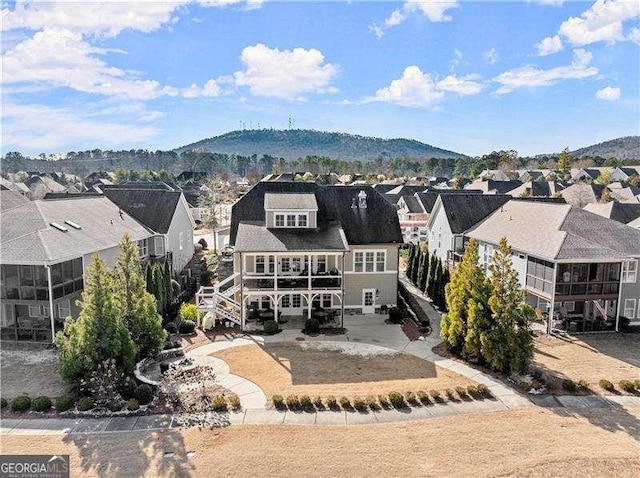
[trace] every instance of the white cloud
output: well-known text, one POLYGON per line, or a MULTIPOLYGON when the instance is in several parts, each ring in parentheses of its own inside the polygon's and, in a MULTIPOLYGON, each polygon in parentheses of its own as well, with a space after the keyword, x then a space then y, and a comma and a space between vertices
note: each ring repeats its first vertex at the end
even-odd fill
POLYGON ((446 14, 447 10, 454 8, 458 8, 459 4, 457 0, 407 0, 401 7, 393 11, 384 21, 384 26, 373 24, 368 27, 379 39, 383 35, 385 30, 391 27, 396 26, 402 23, 412 14, 416 12, 420 12, 432 22, 444 22, 451 21, 452 17, 446 14))
POLYGON ((241 60, 246 67, 245 71, 239 71, 234 74, 236 86, 248 86, 252 94, 262 96, 269 96, 287 99, 305 100, 304 95, 310 93, 333 93, 338 91, 335 87, 330 86, 330 82, 338 72, 338 66, 326 62, 323 54, 317 49, 296 48, 292 50, 280 50, 276 48, 272 49, 261 43, 247 47, 242 51, 241 60))
POLYGON ((570 79, 581 79, 590 77, 598 74, 598 68, 588 66, 592 59, 592 54, 582 49, 576 49, 574 52, 574 58, 571 64, 567 66, 563 66, 545 70, 538 69, 530 65, 504 72, 497 76, 494 81, 501 84, 500 88, 494 93, 499 94, 504 94, 509 93, 519 88, 528 87, 540 87, 553 85, 560 81, 570 79))
POLYGON ((215 79, 210 79, 203 87, 199 87, 195 84, 192 84, 189 88, 185 90, 182 94, 185 98, 208 97, 215 97, 221 95, 221 89, 215 79))
POLYGON ((63 30, 47 30, 36 33, 33 38, 17 45, 2 56, 3 72, 2 83, 19 83, 28 82, 38 84, 47 84, 54 87, 68 87, 82 92, 144 100, 151 99, 166 95, 175 96, 178 91, 174 88, 161 86, 157 81, 140 79, 136 73, 125 71, 108 65, 97 56, 106 54, 107 50, 95 47, 83 40, 81 34, 63 30))
POLYGON ((548 37, 544 39, 536 45, 538 52, 538 56, 545 56, 556 53, 564 49, 561 38, 558 34, 552 37, 548 37))
POLYGON ((609 86, 597 91, 595 95, 597 99, 611 101, 619 99, 621 95, 621 91, 620 88, 612 87, 609 86))
POLYGON ((564 2, 564 0, 533 0, 536 4, 537 3, 544 5, 559 6, 563 4, 564 2))
POLYGON ((495 47, 493 47, 488 50, 482 53, 483 58, 491 65, 494 65, 498 60, 499 56, 495 47))
POLYGON ((450 75, 439 81, 435 81, 429 73, 422 72, 419 67, 413 65, 405 68, 402 77, 391 82, 389 86, 376 91, 374 97, 366 99, 365 102, 385 102, 401 106, 415 108, 427 107, 435 101, 443 98, 446 92, 452 92, 462 95, 471 95, 479 93, 483 88, 482 84, 476 82, 477 76, 471 75, 461 78, 450 75))
POLYGON ((42 105, 29 105, 3 104, 3 142, 6 148, 23 148, 27 147, 32 150, 48 150, 73 147, 78 144, 106 145, 115 146, 142 142, 159 135, 159 130, 152 126, 143 126, 126 122, 98 121, 90 115, 83 115, 64 109, 54 108, 42 105))
POLYGON ((640 45, 640 28, 635 28, 634 26, 629 32, 627 39, 632 42, 638 45, 640 45))

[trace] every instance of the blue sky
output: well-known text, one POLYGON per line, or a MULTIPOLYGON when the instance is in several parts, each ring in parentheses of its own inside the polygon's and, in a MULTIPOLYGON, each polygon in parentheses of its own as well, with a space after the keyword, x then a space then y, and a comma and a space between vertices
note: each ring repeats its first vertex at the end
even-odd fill
POLYGON ((498 149, 514 149, 525 155, 573 149, 621 136, 640 134, 640 6, 636 0, 610 0, 594 2, 539 0, 502 2, 457 0, 390 2, 290 2, 219 0, 176 2, 5 2, 2 6, 2 153, 15 149, 31 155, 89 149, 169 149, 240 128, 287 128, 290 117, 295 127, 386 137, 407 137, 470 155, 482 155, 498 149))

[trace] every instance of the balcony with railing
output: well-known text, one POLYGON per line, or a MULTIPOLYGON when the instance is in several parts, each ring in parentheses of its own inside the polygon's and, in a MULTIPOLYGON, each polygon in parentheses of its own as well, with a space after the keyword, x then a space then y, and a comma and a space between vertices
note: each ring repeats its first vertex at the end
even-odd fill
POLYGON ((243 275, 243 288, 246 290, 265 291, 263 290, 274 291, 322 290, 340 290, 342 287, 343 276, 341 271, 337 268, 325 273, 321 272, 311 273, 304 271, 298 274, 247 274, 243 275))

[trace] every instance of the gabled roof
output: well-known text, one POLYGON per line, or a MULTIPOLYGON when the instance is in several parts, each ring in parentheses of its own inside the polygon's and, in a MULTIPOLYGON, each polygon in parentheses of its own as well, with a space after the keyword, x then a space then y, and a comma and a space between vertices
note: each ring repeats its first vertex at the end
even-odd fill
POLYGON ((0 245, 0 262, 12 264, 45 263, 55 263, 117 246, 126 231, 134 241, 153 236, 151 232, 125 213, 119 214, 119 208, 105 197, 71 197, 66 199, 30 201, 7 210, 1 210, 2 234, 0 245), (56 229, 51 223, 56 223, 66 228, 66 232, 56 229), (70 221, 82 228, 77 229, 64 221, 70 221))
POLYGON ((182 193, 178 191, 172 191, 156 189, 123 189, 109 188, 104 191, 105 196, 124 211, 145 226, 159 234, 166 234, 169 229, 182 193))
POLYGON ((595 202, 599 201, 606 186, 598 184, 577 183, 568 187, 561 192, 561 194, 565 199, 567 203, 581 207, 589 203, 595 202))
POLYGON ((9 190, 0 190, 0 207, 2 211, 8 210, 20 205, 30 202, 28 198, 21 194, 17 192, 9 190))
POLYGON ((402 195, 398 202, 403 201, 407 209, 410 214, 424 214, 425 212, 419 199, 414 195, 402 195))
POLYGON ((264 197, 264 206, 265 210, 305 210, 309 211, 318 209, 316 199, 314 193, 266 193, 264 197))
POLYGON ((319 230, 331 222, 338 222, 343 228, 348 244, 402 243, 402 236, 395 207, 386 200, 370 186, 327 186, 309 182, 286 182, 271 181, 267 182, 259 182, 233 205, 230 238, 230 243, 235 245, 240 222, 253 222, 265 224, 264 196, 268 193, 314 193, 318 207, 317 218, 319 230), (367 196, 367 208, 352 208, 353 203, 358 204, 357 195, 363 190, 367 196))
POLYGON ((345 241, 344 231, 338 223, 328 223, 317 229, 298 230, 273 228, 268 230, 262 222, 243 221, 239 224, 234 248, 238 252, 276 252, 309 251, 348 251, 348 245, 345 241))
POLYGON ((463 233, 488 216, 494 211, 512 199, 510 196, 504 195, 457 194, 440 194, 439 199, 447 217, 452 233, 457 234, 463 233))
POLYGON ((632 222, 640 217, 640 203, 621 203, 613 201, 606 203, 592 203, 585 206, 584 210, 619 222, 625 224, 632 222))
POLYGON ((439 195, 444 194, 477 194, 482 195, 483 191, 479 190, 465 189, 456 190, 452 189, 441 190, 433 189, 429 189, 424 192, 415 193, 420 201, 426 213, 431 213, 439 195))

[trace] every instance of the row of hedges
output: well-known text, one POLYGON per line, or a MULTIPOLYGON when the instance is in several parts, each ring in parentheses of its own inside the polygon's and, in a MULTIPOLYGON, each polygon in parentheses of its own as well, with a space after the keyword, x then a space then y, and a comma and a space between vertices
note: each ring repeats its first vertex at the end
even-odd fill
POLYGON ((293 394, 286 397, 279 395, 272 396, 272 403, 277 410, 305 411, 312 412, 316 411, 333 410, 359 411, 363 412, 394 408, 398 409, 410 406, 426 406, 436 403, 442 403, 446 400, 451 401, 491 398, 491 392, 485 385, 481 384, 476 386, 460 387, 453 389, 448 389, 443 392, 436 390, 427 391, 420 390, 416 392, 408 391, 403 394, 393 391, 386 395, 370 396, 363 398, 359 397, 351 398, 344 396, 338 399, 333 396, 322 397, 318 396, 313 398, 307 395, 298 396, 293 394))
POLYGON ((419 321, 419 325, 429 325, 430 323, 429 319, 427 315, 413 295, 409 292, 404 284, 400 281, 398 281, 398 292, 407 305, 415 315, 419 321))
MULTIPOLYGON (((627 380, 622 380, 618 382, 619 389, 628 393, 640 393, 640 379, 636 379, 635 381, 627 380)), ((616 390, 614 384, 608 380, 602 378, 599 382, 599 386, 603 389, 610 392, 615 392, 616 390)))

